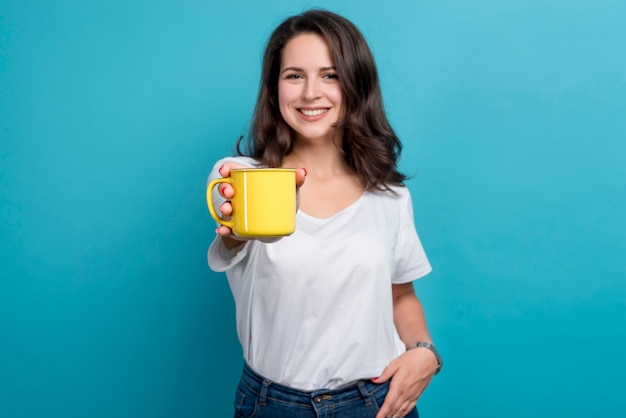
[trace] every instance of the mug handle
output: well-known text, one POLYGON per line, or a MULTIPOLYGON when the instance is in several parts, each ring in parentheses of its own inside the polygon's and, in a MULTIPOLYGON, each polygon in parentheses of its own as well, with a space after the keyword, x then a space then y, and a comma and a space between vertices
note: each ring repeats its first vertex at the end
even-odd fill
POLYGON ((208 208, 210 213, 214 220, 220 224, 228 227, 232 229, 233 227, 233 222, 220 217, 215 209, 212 194, 213 189, 217 184, 222 183, 230 183, 231 181, 230 176, 225 178, 219 178, 211 181, 207 187, 206 192, 206 196, 208 208))

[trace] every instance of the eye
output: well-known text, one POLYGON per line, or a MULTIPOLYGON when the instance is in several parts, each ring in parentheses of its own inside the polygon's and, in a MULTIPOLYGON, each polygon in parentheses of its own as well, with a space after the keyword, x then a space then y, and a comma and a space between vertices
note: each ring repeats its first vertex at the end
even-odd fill
POLYGON ((339 78, 338 74, 334 73, 328 73, 323 75, 323 78, 335 80, 338 80, 339 78))
POLYGON ((289 79, 293 80, 302 78, 300 74, 293 73, 291 74, 287 74, 285 77, 285 79, 289 79))

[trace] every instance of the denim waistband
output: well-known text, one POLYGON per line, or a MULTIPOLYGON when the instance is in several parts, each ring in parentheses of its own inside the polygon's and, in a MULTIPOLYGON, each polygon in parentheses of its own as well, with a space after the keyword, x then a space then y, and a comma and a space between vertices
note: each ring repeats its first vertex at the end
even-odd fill
POLYGON ((372 395, 381 390, 388 391, 388 382, 381 384, 376 384, 368 380, 360 380, 337 389, 321 389, 309 392, 305 391, 301 391, 287 386, 276 383, 260 375, 245 364, 241 380, 248 388, 259 396, 259 403, 264 404, 267 399, 271 399, 290 402, 308 406, 325 402, 342 402, 349 401, 361 398, 367 403, 372 399, 372 395))

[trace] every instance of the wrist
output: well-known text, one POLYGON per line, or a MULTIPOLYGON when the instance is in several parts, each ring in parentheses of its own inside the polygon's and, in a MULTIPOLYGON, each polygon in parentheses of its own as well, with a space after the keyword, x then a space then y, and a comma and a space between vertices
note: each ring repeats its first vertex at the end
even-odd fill
POLYGON ((412 347, 415 348, 422 347, 427 349, 431 351, 434 355, 436 359, 437 363, 437 367, 435 371, 434 375, 438 374, 441 370, 443 366, 443 361, 438 351, 434 345, 435 344, 433 344, 429 342, 419 341, 412 347))

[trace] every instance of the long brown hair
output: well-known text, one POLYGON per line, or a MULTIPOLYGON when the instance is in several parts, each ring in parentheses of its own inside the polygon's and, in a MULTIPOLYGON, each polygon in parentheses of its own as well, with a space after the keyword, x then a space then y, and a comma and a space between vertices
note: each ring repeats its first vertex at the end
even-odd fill
POLYGON ((311 33, 319 35, 328 43, 339 79, 343 97, 344 115, 337 123, 336 127, 344 130, 342 148, 346 161, 367 187, 387 189, 389 185, 400 185, 407 177, 397 170, 397 163, 403 146, 391 126, 385 114, 375 61, 368 45, 358 28, 348 20, 332 12, 321 10, 311 10, 284 20, 273 32, 266 47, 263 59, 261 82, 246 152, 241 151, 242 136, 237 143, 237 154, 250 156, 271 167, 280 166, 284 157, 292 151, 296 134, 282 118, 278 102, 278 82, 283 48, 292 38, 303 33, 311 33))

